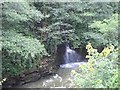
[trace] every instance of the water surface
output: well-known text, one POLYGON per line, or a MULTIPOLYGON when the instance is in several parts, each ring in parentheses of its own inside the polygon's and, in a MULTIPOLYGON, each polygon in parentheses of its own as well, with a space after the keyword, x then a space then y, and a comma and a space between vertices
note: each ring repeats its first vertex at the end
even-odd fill
POLYGON ((54 87, 59 88, 63 88, 61 87, 66 88, 72 88, 73 86, 72 79, 71 70, 73 70, 78 69, 76 68, 82 64, 84 64, 87 62, 76 62, 74 63, 69 63, 61 65, 60 66, 60 67, 56 73, 55 75, 51 75, 44 78, 42 78, 39 80, 35 82, 28 83, 21 86, 19 86, 17 87, 24 88, 53 88, 51 87, 56 88, 54 87))

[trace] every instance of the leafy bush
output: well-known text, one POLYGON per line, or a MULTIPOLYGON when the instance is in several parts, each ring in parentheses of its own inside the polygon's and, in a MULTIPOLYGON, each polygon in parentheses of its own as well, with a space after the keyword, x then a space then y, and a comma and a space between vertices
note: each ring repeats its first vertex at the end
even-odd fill
MULTIPOLYGON (((95 21, 91 24, 90 24, 89 28, 90 27, 95 30, 98 34, 102 34, 102 35, 102 37, 99 38, 103 39, 102 38, 103 36, 103 38, 104 39, 106 40, 102 40, 101 41, 105 43, 110 43, 114 45, 114 46, 118 46, 118 14, 113 14, 109 19, 105 19, 102 21, 95 21)), ((101 39, 98 39, 99 41, 101 39)), ((95 36, 94 34, 93 36, 95 36)), ((96 39, 98 38, 94 38, 96 39)))
POLYGON ((31 68, 35 68, 38 63, 36 62, 39 60, 45 55, 47 55, 47 53, 45 49, 43 44, 37 39, 35 37, 35 32, 36 28, 35 24, 41 21, 45 16, 41 12, 36 9, 32 3, 25 0, 22 1, 24 2, 4 2, 2 5, 2 42, 2 64, 3 77, 6 75, 17 75, 24 71, 25 70, 27 70, 31 68))
POLYGON ((8 73, 11 75, 15 75, 19 74, 22 70, 28 69, 32 67, 35 67, 37 63, 37 60, 41 58, 45 55, 47 55, 47 53, 44 47, 45 46, 41 44, 37 39, 30 37, 24 36, 21 34, 19 34, 13 31, 8 32, 8 31, 3 33, 3 40, 2 45, 3 45, 2 49, 2 53, 3 57, 2 55, 3 64, 2 62, 3 66, 3 74, 8 73))
POLYGON ((118 64, 117 66, 118 58, 118 54, 117 49, 114 49, 114 46, 110 45, 108 47, 104 48, 104 50, 100 53, 98 53, 96 49, 94 49, 91 45, 91 43, 88 43, 88 45, 86 47, 88 54, 87 56, 86 54, 86 58, 88 58, 88 63, 86 64, 80 65, 78 69, 78 70, 75 71, 75 70, 72 71, 72 75, 74 75, 74 79, 73 81, 75 85, 75 87, 86 88, 118 88, 118 64))

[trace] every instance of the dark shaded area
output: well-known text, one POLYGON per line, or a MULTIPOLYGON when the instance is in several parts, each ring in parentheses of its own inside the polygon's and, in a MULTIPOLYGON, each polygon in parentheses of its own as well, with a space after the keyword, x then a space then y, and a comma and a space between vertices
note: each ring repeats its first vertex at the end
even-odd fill
POLYGON ((63 44, 57 45, 57 53, 56 60, 58 63, 58 65, 63 64, 65 63, 63 55, 65 54, 66 48, 66 44, 64 42, 63 44))

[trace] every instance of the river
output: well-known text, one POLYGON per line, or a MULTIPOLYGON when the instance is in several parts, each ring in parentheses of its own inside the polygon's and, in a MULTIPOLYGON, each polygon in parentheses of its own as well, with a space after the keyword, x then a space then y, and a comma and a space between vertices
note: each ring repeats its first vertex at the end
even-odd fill
POLYGON ((20 86, 17 86, 17 88, 70 88, 74 87, 74 83, 72 81, 73 76, 71 74, 71 70, 73 70, 77 69, 78 66, 82 64, 84 64, 87 62, 77 62, 73 63, 70 63, 61 65, 57 72, 56 73, 56 74, 48 76, 44 78, 42 78, 39 80, 35 82, 28 83, 20 86))
MULTIPOLYGON (((61 64, 59 69, 57 70, 56 74, 52 75, 42 78, 39 80, 35 82, 28 83, 21 86, 19 86, 17 87, 24 88, 70 88, 74 87, 73 78, 72 74, 71 76, 71 71, 74 70, 76 70, 78 67, 79 66, 82 64, 84 64, 87 62, 82 62, 81 59, 82 56, 77 53, 75 52, 77 51, 72 50, 67 43, 66 45, 65 43, 65 52, 63 56, 62 57, 64 58, 58 60, 60 61, 64 61, 64 64, 61 64)), ((59 55, 61 54, 60 52, 59 55)), ((59 49, 61 50, 63 49, 59 49)), ((62 52, 64 51, 60 51, 62 52)), ((61 56, 59 57, 61 58, 61 56)))

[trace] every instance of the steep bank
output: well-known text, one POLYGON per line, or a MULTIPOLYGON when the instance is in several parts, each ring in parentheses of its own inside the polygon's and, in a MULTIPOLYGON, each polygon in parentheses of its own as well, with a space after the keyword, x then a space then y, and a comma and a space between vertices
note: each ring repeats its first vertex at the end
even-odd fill
POLYGON ((42 78, 42 77, 46 77, 47 76, 55 73, 58 68, 58 66, 56 64, 55 58, 53 57, 45 57, 41 62, 40 60, 38 67, 35 69, 30 69, 25 71, 19 75, 14 77, 11 76, 7 78, 7 79, 3 84, 3 88, 9 87, 13 87, 18 85, 22 85, 27 83, 36 81, 42 78))

